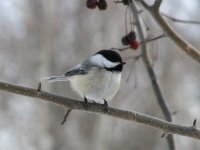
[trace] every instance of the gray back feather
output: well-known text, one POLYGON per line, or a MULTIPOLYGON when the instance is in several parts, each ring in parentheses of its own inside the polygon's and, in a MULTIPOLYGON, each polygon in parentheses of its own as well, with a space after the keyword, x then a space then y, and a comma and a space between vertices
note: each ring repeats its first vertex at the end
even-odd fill
POLYGON ((76 66, 71 69, 64 74, 66 76, 71 77, 69 76, 80 75, 86 75, 94 66, 95 68, 95 65, 90 63, 90 62, 87 58, 87 60, 83 62, 83 63, 76 66))

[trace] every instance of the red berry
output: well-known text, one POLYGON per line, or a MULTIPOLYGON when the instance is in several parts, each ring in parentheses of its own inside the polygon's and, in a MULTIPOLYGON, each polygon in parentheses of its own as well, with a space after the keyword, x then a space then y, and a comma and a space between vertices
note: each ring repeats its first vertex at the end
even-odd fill
POLYGON ((87 0, 86 3, 87 8, 91 9, 95 9, 97 5, 97 0, 87 0))
POLYGON ((105 0, 99 0, 98 4, 97 4, 99 9, 101 10, 105 10, 107 8, 107 4, 105 0))
POLYGON ((140 43, 136 40, 135 40, 131 42, 130 45, 131 48, 136 50, 140 45, 140 43))

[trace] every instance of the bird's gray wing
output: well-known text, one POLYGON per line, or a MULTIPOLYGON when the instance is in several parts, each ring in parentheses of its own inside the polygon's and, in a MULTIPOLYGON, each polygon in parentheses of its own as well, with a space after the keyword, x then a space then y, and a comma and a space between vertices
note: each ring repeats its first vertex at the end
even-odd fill
POLYGON ((91 64, 87 61, 85 61, 85 62, 74 67, 65 73, 64 75, 68 77, 76 75, 85 75, 94 67, 96 67, 92 64, 91 64))

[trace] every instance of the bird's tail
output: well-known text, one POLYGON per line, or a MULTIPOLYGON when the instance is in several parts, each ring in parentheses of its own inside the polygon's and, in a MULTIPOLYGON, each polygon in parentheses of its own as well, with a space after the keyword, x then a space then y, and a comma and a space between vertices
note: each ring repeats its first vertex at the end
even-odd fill
POLYGON ((69 78, 63 75, 58 76, 60 75, 56 76, 54 76, 46 77, 42 78, 42 80, 46 80, 50 82, 61 81, 68 81, 69 78))

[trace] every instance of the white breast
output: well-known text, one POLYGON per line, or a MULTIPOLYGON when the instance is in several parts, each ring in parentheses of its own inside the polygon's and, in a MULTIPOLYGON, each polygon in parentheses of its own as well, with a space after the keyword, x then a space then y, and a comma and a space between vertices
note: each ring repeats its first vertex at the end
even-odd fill
POLYGON ((100 103, 104 103, 104 99, 108 101, 112 99, 115 95, 120 87, 121 73, 114 73, 100 69, 99 69, 95 71, 92 71, 88 74, 87 75, 75 76, 70 80, 72 87, 75 91, 79 93, 79 94, 83 99, 84 95, 88 100, 96 101, 94 102, 100 103))

